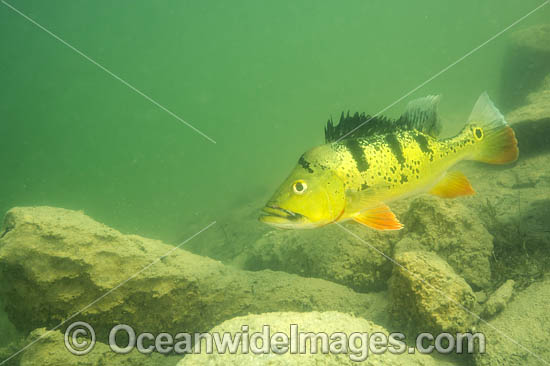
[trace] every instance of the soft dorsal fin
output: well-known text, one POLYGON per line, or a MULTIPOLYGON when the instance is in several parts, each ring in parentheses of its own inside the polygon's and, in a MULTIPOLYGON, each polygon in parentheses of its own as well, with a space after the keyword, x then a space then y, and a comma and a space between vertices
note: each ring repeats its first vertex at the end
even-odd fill
POLYGON ((429 95, 409 102, 404 112, 396 123, 397 126, 403 129, 413 129, 427 134, 433 137, 437 137, 441 130, 441 124, 438 112, 438 107, 441 97, 438 95, 429 95))
POLYGON ((398 120, 393 120, 389 118, 381 116, 371 116, 364 113, 356 113, 352 115, 342 113, 338 124, 334 125, 332 118, 328 120, 325 130, 325 143, 334 142, 343 138, 354 138, 365 137, 390 133, 398 129, 410 130, 413 129, 423 132, 436 138, 441 128, 437 108, 440 100, 440 96, 427 96, 409 102, 405 111, 398 120))

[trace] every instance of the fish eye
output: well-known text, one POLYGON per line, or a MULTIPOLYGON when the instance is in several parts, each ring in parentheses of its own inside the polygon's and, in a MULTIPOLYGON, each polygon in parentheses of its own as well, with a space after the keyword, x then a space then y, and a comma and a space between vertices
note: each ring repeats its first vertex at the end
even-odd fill
POLYGON ((295 182, 292 187, 295 194, 302 194, 307 190, 307 186, 306 182, 302 180, 299 180, 295 182))

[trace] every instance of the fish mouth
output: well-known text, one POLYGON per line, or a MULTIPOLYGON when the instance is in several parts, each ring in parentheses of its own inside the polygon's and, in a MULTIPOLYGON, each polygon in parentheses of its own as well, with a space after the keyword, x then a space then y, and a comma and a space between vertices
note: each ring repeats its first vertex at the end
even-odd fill
POLYGON ((262 210, 259 220, 266 222, 273 221, 282 221, 281 219, 288 221, 296 221, 300 220, 304 218, 304 216, 298 213, 280 207, 275 205, 266 205, 262 210))

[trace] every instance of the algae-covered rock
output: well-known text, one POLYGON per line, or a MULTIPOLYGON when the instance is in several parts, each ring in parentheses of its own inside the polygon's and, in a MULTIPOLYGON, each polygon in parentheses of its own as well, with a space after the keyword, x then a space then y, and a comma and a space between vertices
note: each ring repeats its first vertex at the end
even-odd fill
POLYGON ((25 337, 21 336, 21 337, 16 338, 6 346, 0 347, 0 364, 3 366, 20 366, 20 361, 22 354, 21 350, 27 346, 29 342, 25 337))
POLYGON ((13 325, 9 320, 6 313, 3 310, 3 302, 0 297, 0 330, 1 328, 0 337, 0 348, 7 345, 20 336, 17 331, 13 325))
POLYGON ((488 290, 493 291, 494 287, 512 278, 516 283, 516 288, 524 288, 541 277, 541 274, 550 270, 550 209, 549 201, 550 183, 550 171, 544 168, 550 166, 550 154, 541 154, 527 159, 521 159, 513 166, 497 167, 478 164, 464 170, 477 192, 473 199, 466 200, 469 207, 477 212, 482 223, 494 237, 493 252, 491 256, 493 284, 488 290))
MULTIPOLYGON (((298 274, 309 277, 315 277, 325 279, 345 285, 357 291, 364 292, 371 290, 379 290, 386 287, 386 282, 391 273, 391 265, 387 259, 374 249, 336 225, 330 225, 314 230, 275 230, 267 233, 253 245, 245 263, 245 268, 251 270, 257 270, 266 268, 298 274)), ((349 223, 345 227, 356 233, 365 241, 384 253, 391 253, 391 243, 399 234, 395 232, 381 232, 366 228, 356 223, 349 223)))
POLYGON ((515 282, 512 280, 508 280, 495 291, 489 298, 485 304, 482 314, 485 317, 490 317, 495 315, 503 310, 512 297, 514 289, 515 282))
MULTIPOLYGON (((527 95, 525 103, 507 114, 507 120, 516 130, 518 123, 526 121, 538 121, 550 119, 550 70, 549 74, 543 79, 541 87, 533 91, 527 95)), ((531 125, 531 128, 536 129, 538 125, 531 125)))
POLYGON ((74 355, 66 348, 63 334, 59 331, 50 331, 43 328, 32 331, 26 342, 30 343, 40 338, 40 340, 33 344, 23 355, 20 362, 20 366, 96 366, 100 365, 127 366, 172 366, 177 364, 179 357, 175 356, 165 356, 158 353, 144 354, 140 353, 135 349, 127 354, 119 354, 112 351, 109 346, 98 342, 88 354, 82 355, 74 355))
MULTIPOLYGON (((272 228, 258 220, 259 210, 265 203, 265 199, 260 200, 250 201, 249 199, 243 200, 230 212, 223 216, 216 218, 217 224, 209 230, 186 245, 186 249, 196 254, 210 257, 221 261, 226 264, 231 264, 241 268, 242 262, 249 252, 256 241, 272 228), (248 203, 243 204, 243 201, 248 203)), ((181 241, 186 240, 182 236, 181 241)))
MULTIPOLYGON (((411 366, 416 365, 420 366, 439 365, 444 366, 453 364, 441 359, 435 360, 431 355, 411 354, 401 351, 402 354, 394 354, 388 351, 380 354, 375 354, 371 349, 376 349, 368 342, 373 342, 373 334, 379 332, 387 336, 391 333, 382 327, 370 321, 346 314, 335 312, 314 312, 306 313, 283 312, 253 315, 235 318, 224 322, 209 331, 218 333, 229 332, 233 335, 237 332, 242 332, 243 325, 247 325, 250 338, 255 333, 264 331, 264 325, 268 326, 265 339, 269 341, 275 332, 285 333, 287 337, 291 337, 291 324, 297 325, 296 332, 311 332, 317 334, 326 333, 325 349, 330 351, 332 342, 330 336, 338 331, 348 337, 355 332, 364 333, 360 335, 370 337, 363 339, 356 335, 357 346, 353 348, 349 347, 347 353, 335 354, 323 354, 323 340, 317 341, 318 351, 315 355, 311 351, 307 343, 303 353, 290 354, 290 348, 291 340, 288 341, 288 347, 274 348, 280 351, 279 355, 267 348, 267 354, 256 354, 252 352, 244 354, 240 348, 236 353, 215 354, 196 353, 185 357, 177 366, 210 366, 255 365, 288 366, 331 365, 335 366, 364 364, 375 365, 411 366), (362 357, 366 352, 366 359, 365 363, 358 363, 362 357)), ((256 342, 259 348, 263 346, 263 339, 256 342)), ((295 349, 299 352, 299 341, 295 349)))
POLYGON ((520 150, 520 160, 545 153, 550 152, 550 71, 549 71, 541 87, 537 90, 529 93, 524 104, 507 114, 507 118, 515 131, 520 150))
POLYGON ((40 327, 53 327, 77 312, 82 311, 74 320, 86 321, 94 326, 99 340, 105 340, 109 331, 114 325, 122 323, 131 325, 137 332, 190 332, 207 329, 225 320, 242 314, 277 311, 341 310, 372 318, 384 309, 372 305, 379 300, 376 295, 358 294, 345 287, 325 281, 270 271, 247 272, 227 267, 220 263, 156 241, 133 235, 124 235, 93 220, 80 212, 48 207, 14 208, 7 213, 0 236, 0 293, 10 319, 19 330, 27 332, 40 327), (101 297, 93 306, 86 307, 101 297))
POLYGON ((527 95, 540 87, 546 75, 550 74, 550 24, 540 24, 516 31, 511 36, 508 50, 504 59, 502 75, 502 84, 501 101, 507 112, 508 111, 521 105, 525 104, 527 95))
POLYGON ((464 205, 458 199, 450 200, 425 195, 413 199, 407 211, 402 220, 405 226, 402 239, 395 246, 395 254, 413 250, 422 250, 434 252, 447 261, 452 268, 470 284, 478 288, 486 287, 489 283, 491 278, 490 258, 493 247, 493 237, 482 224, 476 212, 464 205))
POLYGON ((469 285, 452 269, 450 265, 434 253, 422 251, 411 251, 398 254, 395 259, 401 265, 395 265, 390 281, 391 307, 391 312, 397 324, 402 324, 408 329, 417 330, 421 332, 465 332, 471 329, 476 319, 470 311, 474 308, 476 301, 475 295, 469 285))
POLYGON ((475 362, 477 366, 514 366, 518 365, 527 366, 544 365, 550 363, 550 349, 548 345, 548 336, 550 328, 550 278, 546 277, 543 281, 535 283, 522 292, 516 295, 504 310, 486 324, 481 324, 478 331, 484 333, 486 340, 486 353, 475 355, 475 362))

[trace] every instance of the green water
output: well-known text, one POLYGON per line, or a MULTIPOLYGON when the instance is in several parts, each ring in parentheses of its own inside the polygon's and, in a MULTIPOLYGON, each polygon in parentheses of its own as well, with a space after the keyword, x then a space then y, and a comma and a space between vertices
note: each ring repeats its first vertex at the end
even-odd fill
MULTIPOLYGON (((211 222, 245 201, 269 195, 305 149, 322 142, 323 125, 329 116, 338 116, 342 110, 379 111, 534 8, 540 1, 433 1, 389 3, 384 1, 319 2, 315 1, 238 2, 212 1, 53 1, 14 1, 13 6, 215 140, 213 144, 4 5, 0 9, 1 54, 0 94, 2 177, 0 181, 0 212, 21 205, 49 205, 81 210, 118 230, 174 241, 186 235, 187 222, 211 222)), ((443 93, 442 114, 459 127, 482 90, 498 97, 500 63, 506 43, 504 34, 385 113, 397 116, 408 99, 432 93, 443 93)), ((547 8, 523 21, 518 27, 536 23, 549 16, 547 8)))
MULTIPOLYGON (((504 112, 511 110, 503 102, 503 70, 512 32, 549 21, 550 6, 544 7, 488 43, 490 39, 541 4, 542 0, 393 1, 372 0, 328 1, 204 1, 10 0, 0 3, 0 216, 15 206, 51 206, 83 211, 94 219, 120 231, 177 244, 216 219, 219 225, 187 247, 194 252, 242 265, 240 253, 268 227, 234 223, 246 210, 248 219, 278 187, 304 151, 323 142, 323 127, 329 117, 338 117, 342 111, 377 113, 397 118, 409 100, 431 94, 442 94, 440 109, 446 136, 455 133, 463 126, 478 96, 485 90, 504 112), (219 240, 224 234, 226 242, 204 247, 204 242, 219 240), (238 243, 233 249, 222 246, 228 242, 238 243), (228 230, 222 223, 239 227, 228 230)), ((494 288, 513 275, 522 288, 531 283, 524 275, 539 253, 534 249, 512 273, 513 257, 531 250, 523 241, 523 248, 499 246, 491 259, 494 288)), ((0 314, 0 347, 18 337, 2 310, 0 314)), ((541 243, 548 238, 544 220, 536 221, 541 243)), ((547 206, 548 192, 531 194, 543 208, 547 206)), ((507 233, 495 237, 495 243, 510 240, 507 233)), ((376 290, 386 290, 385 278, 376 290)), ((549 269, 536 268, 537 275, 549 269)))

